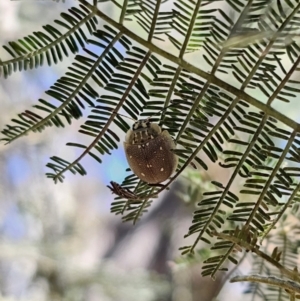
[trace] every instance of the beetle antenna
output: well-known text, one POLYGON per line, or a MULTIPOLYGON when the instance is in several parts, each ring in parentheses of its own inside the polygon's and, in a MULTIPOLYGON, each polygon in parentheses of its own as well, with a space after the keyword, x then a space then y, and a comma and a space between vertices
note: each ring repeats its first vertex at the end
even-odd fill
POLYGON ((113 111, 114 114, 115 112, 115 114, 120 116, 125 117, 134 121, 137 121, 131 117, 127 116, 117 112, 113 111))
POLYGON ((152 118, 152 117, 161 113, 168 109, 170 107, 180 105, 180 103, 171 103, 171 104, 164 108, 153 114, 146 119, 148 119, 152 118))
MULTIPOLYGON (((171 104, 155 113, 145 119, 149 119, 156 115, 161 113, 162 112, 163 112, 168 109, 168 108, 172 106, 176 106, 180 104, 181 103, 171 103, 171 104)), ((133 120, 134 122, 138 121, 130 117, 114 111, 111 113, 115 113, 117 115, 133 120)))

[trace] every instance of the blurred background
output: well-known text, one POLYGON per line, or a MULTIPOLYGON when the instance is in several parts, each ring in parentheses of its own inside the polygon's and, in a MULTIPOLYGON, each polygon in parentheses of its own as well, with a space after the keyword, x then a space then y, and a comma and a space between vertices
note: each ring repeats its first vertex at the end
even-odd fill
MULTIPOLYGON (((80 120, 63 129, 49 128, 42 134, 31 134, 16 141, 9 145, 0 145, 0 300, 44 301, 49 300, 128 301, 142 300, 147 301, 212 301, 220 293, 218 300, 240 300, 241 294, 245 286, 238 284, 223 285, 227 275, 217 277, 216 281, 201 277, 201 254, 192 262, 184 261, 180 256, 179 247, 189 244, 190 240, 183 237, 191 223, 194 206, 186 198, 186 181, 191 178, 190 170, 174 184, 171 189, 154 202, 149 211, 136 226, 122 223, 121 218, 110 213, 110 205, 114 197, 106 186, 110 181, 123 182, 127 165, 122 146, 110 156, 106 156, 101 165, 86 157, 82 162, 89 175, 84 177, 66 174, 66 178, 63 184, 55 184, 44 175, 47 170, 45 166, 50 156, 55 155, 67 158, 76 158, 79 152, 69 147, 63 147, 66 143, 77 139, 80 120)), ((7 79, 0 78, 1 129, 18 113, 36 103, 38 98, 44 97, 44 93, 66 70, 73 57, 69 57, 64 60, 62 64, 14 74, 7 79)), ((79 5, 74 1, 59 2, 53 1, 18 1, 0 0, 0 45, 24 37, 33 31, 42 30, 42 25, 53 24, 53 20, 59 18, 59 13, 74 5, 79 5)), ((229 175, 228 170, 211 168, 209 174, 196 171, 193 177, 201 182, 195 182, 196 187, 204 187, 211 178, 225 183, 229 175)), ((244 275, 250 269, 249 262, 245 260, 242 267, 244 275)), ((10 56, 1 48, 0 56, 3 61, 10 56)), ((205 252, 207 246, 198 246, 205 252)), ((105 2, 102 6, 105 11, 105 2)))

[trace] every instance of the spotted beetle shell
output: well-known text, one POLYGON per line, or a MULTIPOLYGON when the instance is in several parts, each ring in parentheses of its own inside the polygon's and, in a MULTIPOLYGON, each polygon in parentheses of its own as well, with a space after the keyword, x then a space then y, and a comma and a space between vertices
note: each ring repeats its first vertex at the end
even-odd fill
POLYGON ((148 119, 137 121, 133 126, 133 128, 127 132, 124 144, 125 153, 130 167, 134 174, 143 181, 152 184, 158 184, 168 179, 173 174, 177 167, 178 161, 178 157, 170 150, 176 148, 175 143, 167 130, 161 131, 159 124, 151 123, 148 119))

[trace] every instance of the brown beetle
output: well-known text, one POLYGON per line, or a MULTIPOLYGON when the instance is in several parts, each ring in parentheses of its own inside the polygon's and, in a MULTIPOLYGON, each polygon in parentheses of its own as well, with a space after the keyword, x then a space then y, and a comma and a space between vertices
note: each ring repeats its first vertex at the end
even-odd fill
POLYGON ((149 119, 143 119, 134 123, 132 129, 129 130, 126 135, 124 145, 125 153, 130 167, 134 174, 143 181, 150 184, 158 184, 168 179, 176 170, 178 163, 178 158, 171 150, 176 147, 172 138, 167 130, 162 131, 160 126, 155 123, 151 123, 149 119))

